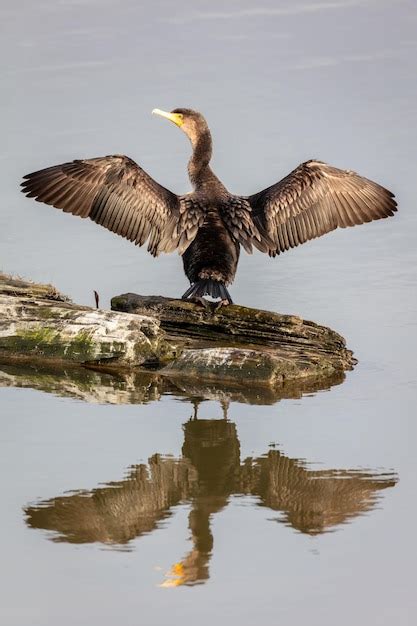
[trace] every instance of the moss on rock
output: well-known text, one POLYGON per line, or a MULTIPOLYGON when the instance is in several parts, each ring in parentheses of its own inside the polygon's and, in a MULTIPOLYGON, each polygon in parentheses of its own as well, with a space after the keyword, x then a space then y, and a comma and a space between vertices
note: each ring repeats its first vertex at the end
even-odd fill
POLYGON ((332 330, 294 315, 286 315, 233 305, 209 314, 201 305, 157 296, 121 295, 112 299, 113 311, 99 310, 71 303, 51 286, 38 285, 0 274, 0 361, 32 360, 57 361, 75 364, 94 364, 115 368, 130 368, 134 367, 159 368, 160 373, 177 381, 181 378, 223 383, 276 386, 291 381, 332 377, 352 368, 356 362, 342 337, 332 330))
POLYGON ((177 355, 178 350, 168 342, 158 320, 145 316, 134 316, 80 306, 70 303, 63 297, 58 298, 59 293, 50 286, 41 286, 16 279, 9 279, 4 275, 0 275, 0 360, 11 360, 45 359, 84 364, 92 362, 114 366, 133 367, 142 365, 166 363, 177 355))

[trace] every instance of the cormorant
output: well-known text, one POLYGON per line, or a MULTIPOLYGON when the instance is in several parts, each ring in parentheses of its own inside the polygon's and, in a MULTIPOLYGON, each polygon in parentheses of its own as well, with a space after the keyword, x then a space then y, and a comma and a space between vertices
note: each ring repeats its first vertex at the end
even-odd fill
POLYGON ((192 285, 181 298, 199 301, 216 301, 219 305, 233 303, 226 287, 234 280, 241 246, 249 253, 256 248, 273 256, 340 227, 352 226, 393 215, 396 210, 394 195, 385 188, 351 171, 339 169, 313 159, 300 165, 281 181, 251 196, 231 195, 209 166, 212 153, 212 138, 207 122, 201 113, 188 109, 178 108, 169 113, 155 108, 153 113, 163 116, 183 130, 190 140, 193 151, 188 166, 189 177, 194 189, 191 193, 178 196, 156 182, 128 156, 120 155, 78 160, 50 167, 24 176, 22 190, 27 196, 83 218, 87 217, 140 246, 148 240, 148 250, 152 255, 177 250, 182 255, 185 273, 192 285))

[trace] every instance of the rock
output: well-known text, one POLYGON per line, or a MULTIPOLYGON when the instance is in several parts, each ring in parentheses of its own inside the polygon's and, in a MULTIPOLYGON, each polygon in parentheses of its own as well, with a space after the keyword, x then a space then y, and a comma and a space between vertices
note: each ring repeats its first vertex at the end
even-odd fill
POLYGON ((0 273, 0 360, 43 360, 69 362, 81 364, 92 363, 129 367, 141 365, 160 364, 176 356, 176 349, 167 341, 157 319, 146 316, 135 316, 76 305, 50 285, 39 285, 13 278, 0 273))
MULTIPOLYGON (((214 313, 197 304, 162 297, 127 294, 113 298, 111 311, 76 305, 50 285, 41 285, 0 274, 0 362, 10 364, 18 362, 49 364, 96 366, 114 369, 158 369, 158 375, 166 381, 161 385, 188 386, 183 381, 199 381, 197 387, 211 385, 235 387, 237 395, 246 396, 249 388, 267 386, 274 389, 273 397, 289 393, 289 383, 304 381, 294 392, 301 395, 307 381, 319 388, 328 387, 335 378, 339 380, 356 362, 342 337, 330 329, 292 315, 286 315, 238 306, 223 307, 214 313)), ((136 377, 123 389, 122 397, 135 397, 135 385, 142 386, 136 377)))
POLYGON ((252 384, 267 384, 276 385, 286 379, 290 380, 311 375, 316 375, 316 371, 309 363, 302 369, 289 359, 284 359, 266 351, 245 349, 233 347, 209 348, 189 350, 185 350, 177 360, 165 367, 164 372, 172 376, 189 376, 211 380, 216 379, 229 382, 233 380, 250 380, 252 384))
POLYGON ((60 293, 54 286, 47 284, 40 284, 21 279, 20 277, 14 277, 0 272, 0 295, 7 296, 35 299, 49 300, 61 302, 72 302, 66 295, 60 293))
POLYGON ((345 340, 333 330, 293 315, 286 315, 234 305, 222 308, 212 315, 200 305, 185 301, 154 296, 142 296, 128 293, 112 299, 112 309, 143 315, 151 315, 159 320, 169 339, 183 346, 183 353, 166 367, 165 372, 172 376, 203 378, 207 380, 250 380, 252 384, 279 384, 286 380, 292 380, 310 377, 327 377, 353 368, 356 362, 351 351, 346 348, 345 340))

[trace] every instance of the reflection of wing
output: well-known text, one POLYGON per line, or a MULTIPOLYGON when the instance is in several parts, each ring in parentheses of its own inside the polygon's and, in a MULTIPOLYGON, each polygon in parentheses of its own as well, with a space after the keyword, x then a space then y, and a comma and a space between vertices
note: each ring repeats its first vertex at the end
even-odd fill
POLYGON ((54 498, 26 508, 26 522, 31 527, 54 531, 53 540, 72 543, 100 542, 110 544, 126 544, 131 540, 158 527, 158 522, 170 515, 170 509, 178 503, 191 502, 189 520, 192 548, 185 557, 168 572, 162 586, 195 585, 209 579, 209 564, 213 549, 211 522, 213 515, 225 508, 231 495, 251 494, 258 497, 263 505, 284 513, 284 522, 305 533, 318 534, 371 509, 377 500, 379 490, 396 485, 396 475, 373 475, 369 473, 339 470, 310 471, 298 460, 289 458, 276 451, 271 451, 265 456, 240 462, 240 446, 235 424, 226 420, 197 420, 189 420, 184 426, 183 458, 177 459, 155 455, 149 459, 149 465, 135 465, 126 479, 87 492, 54 498))
POLYGON ((160 185, 131 159, 122 155, 110 155, 110 156, 74 161, 51 167, 26 175, 22 184, 22 191, 30 197, 83 218, 88 217, 95 222, 138 245, 143 245, 148 239, 148 250, 154 255, 175 250, 184 251, 193 240, 203 217, 200 213, 199 208, 160 185))
POLYGON ((391 216, 396 212, 396 204, 392 193, 374 182, 360 176, 354 172, 339 169, 318 161, 309 161, 299 166, 285 178, 268 188, 247 198, 252 208, 253 221, 261 233, 265 233, 272 242, 268 244, 268 253, 273 256, 340 227, 352 226, 391 216))
POLYGON ((303 533, 316 534, 324 532, 331 527, 338 525, 371 509, 379 497, 379 490, 395 486, 397 479, 395 474, 381 476, 352 470, 330 470, 312 471, 305 468, 298 460, 289 458, 276 451, 270 451, 267 456, 245 463, 242 477, 245 482, 245 486, 250 485, 249 492, 260 496, 264 505, 274 510, 282 511, 285 516, 284 521, 303 533))
POLYGON ((196 473, 187 460, 163 459, 155 454, 149 461, 149 468, 145 465, 135 466, 129 477, 122 481, 89 491, 51 499, 25 509, 27 523, 30 527, 54 531, 58 534, 53 539, 58 542, 81 543, 99 542, 111 544, 124 544, 137 537, 156 528, 159 521, 170 515, 170 508, 188 497, 193 490, 196 482, 196 473))

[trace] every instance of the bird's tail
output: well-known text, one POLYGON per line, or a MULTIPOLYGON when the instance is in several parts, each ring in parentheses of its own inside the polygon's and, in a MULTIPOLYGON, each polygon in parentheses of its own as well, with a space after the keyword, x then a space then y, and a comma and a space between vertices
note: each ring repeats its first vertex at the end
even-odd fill
POLYGON ((233 304, 232 299, 224 283, 211 279, 201 279, 191 285, 189 289, 183 294, 182 299, 185 300, 201 300, 202 298, 212 303, 220 302, 223 304, 233 304))

